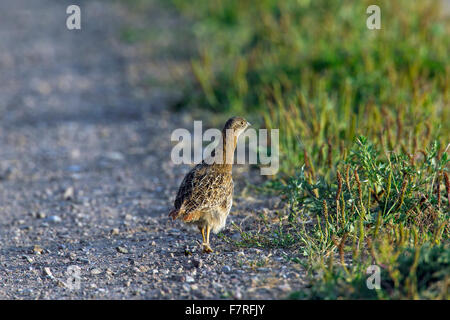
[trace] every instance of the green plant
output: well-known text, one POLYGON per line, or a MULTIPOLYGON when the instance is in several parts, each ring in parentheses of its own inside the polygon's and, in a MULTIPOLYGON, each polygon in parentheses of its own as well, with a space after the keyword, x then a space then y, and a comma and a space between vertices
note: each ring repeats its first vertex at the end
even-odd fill
POLYGON ((316 161, 315 173, 326 174, 337 156, 345 152, 359 134, 364 134, 376 144, 384 145, 390 150, 400 150, 415 153, 437 139, 442 144, 448 143, 449 125, 444 119, 449 119, 449 89, 448 54, 450 50, 449 23, 440 14, 439 1, 378 1, 383 13, 381 30, 374 31, 366 28, 366 9, 371 1, 341 2, 321 0, 254 1, 246 0, 183 1, 173 0, 180 13, 192 21, 193 31, 197 39, 198 57, 192 60, 193 81, 186 91, 190 104, 226 114, 243 114, 252 118, 263 127, 280 129, 281 170, 290 175, 301 163, 316 161))

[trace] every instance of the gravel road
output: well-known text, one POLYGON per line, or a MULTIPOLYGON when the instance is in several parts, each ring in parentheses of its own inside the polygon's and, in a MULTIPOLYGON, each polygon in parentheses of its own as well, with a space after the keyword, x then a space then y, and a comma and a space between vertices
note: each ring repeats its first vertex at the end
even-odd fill
MULTIPOLYGON (((284 257, 288 252, 278 249, 239 248, 214 235, 211 239, 216 253, 203 256, 198 241, 201 235, 179 223, 169 221, 167 217, 180 182, 189 167, 174 165, 170 160, 171 144, 170 135, 175 128, 193 126, 188 113, 173 113, 169 107, 178 93, 167 85, 172 76, 166 65, 178 66, 181 71, 187 63, 178 56, 162 57, 159 49, 169 46, 170 32, 180 29, 177 20, 155 5, 154 18, 143 21, 157 33, 164 29, 164 36, 155 39, 155 48, 121 41, 118 35, 130 16, 118 1, 77 1, 82 11, 82 30, 70 31, 66 28, 66 9, 68 1, 46 0, 34 1, 0 1, 0 167, 0 299, 192 299, 235 298, 239 299, 282 298, 303 285, 303 271, 297 264, 286 262, 284 257), (149 75, 152 80, 140 85, 149 75)), ((278 199, 247 195, 246 181, 259 174, 244 167, 234 169, 237 188, 230 221, 241 223, 244 229, 258 228, 257 213, 274 211, 280 204, 278 199)), ((239 239, 240 235, 229 226, 223 233, 232 239, 239 239)))

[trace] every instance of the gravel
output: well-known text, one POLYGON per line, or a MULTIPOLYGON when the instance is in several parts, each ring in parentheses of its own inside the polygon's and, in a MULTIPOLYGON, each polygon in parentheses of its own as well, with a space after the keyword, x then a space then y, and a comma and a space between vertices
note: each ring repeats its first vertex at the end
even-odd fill
MULTIPOLYGON (((173 77, 165 62, 185 71, 190 60, 168 54, 161 63, 161 50, 177 51, 184 49, 182 41, 166 36, 179 32, 182 22, 170 12, 155 5, 144 17, 129 16, 119 2, 85 1, 81 3, 82 31, 70 31, 65 28, 66 9, 63 3, 49 0, 35 1, 16 0, 0 3, 0 70, 0 223, 0 299, 212 299, 216 298, 247 299, 270 299, 286 297, 290 290, 298 290, 304 286, 304 271, 296 264, 285 260, 290 250, 241 248, 216 236, 211 235, 212 255, 201 254, 199 231, 167 218, 178 187, 189 167, 176 165, 170 161, 172 131, 177 128, 192 128, 193 121, 189 114, 175 113, 168 108, 181 96, 176 86, 167 82, 173 77), (124 23, 136 23, 155 30, 165 30, 164 36, 152 39, 152 45, 117 41, 124 23), (266 257, 261 267, 261 256, 266 257)), ((257 228, 257 214, 279 202, 256 195, 247 198, 246 182, 261 183, 259 171, 237 165, 234 173, 236 188, 232 214, 223 235, 236 241, 242 239, 230 226, 232 221, 248 231, 257 228)))

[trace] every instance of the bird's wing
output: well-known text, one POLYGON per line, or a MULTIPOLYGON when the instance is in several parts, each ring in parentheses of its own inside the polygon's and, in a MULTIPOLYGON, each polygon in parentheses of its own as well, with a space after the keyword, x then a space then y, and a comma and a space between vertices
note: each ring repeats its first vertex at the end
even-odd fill
POLYGON ((187 173, 182 182, 180 186, 174 203, 175 209, 180 209, 186 200, 190 199, 192 195, 194 182, 199 179, 202 174, 203 174, 203 170, 201 170, 201 164, 199 164, 187 173))
MULTIPOLYGON (((181 184, 175 201, 175 208, 180 210, 183 216, 189 215, 195 212, 201 213, 202 210, 215 207, 221 205, 223 201, 233 190, 233 183, 230 175, 223 172, 214 171, 212 166, 204 164, 199 164, 188 173, 181 184)), ((197 219, 189 219, 193 221, 197 219)))

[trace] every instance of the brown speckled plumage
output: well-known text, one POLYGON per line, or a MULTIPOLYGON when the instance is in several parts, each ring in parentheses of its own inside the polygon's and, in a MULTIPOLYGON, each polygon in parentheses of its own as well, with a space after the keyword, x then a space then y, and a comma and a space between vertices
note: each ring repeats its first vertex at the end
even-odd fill
POLYGON ((239 134, 243 132, 249 124, 245 119, 238 117, 233 117, 227 121, 222 132, 223 143, 222 146, 223 163, 215 163, 209 164, 204 161, 200 164, 196 165, 185 177, 182 182, 178 191, 174 204, 175 209, 170 212, 169 216, 173 219, 181 218, 184 222, 196 224, 202 233, 203 239, 203 248, 205 252, 212 252, 209 243, 209 234, 211 229, 214 233, 219 232, 224 226, 232 205, 233 187, 232 172, 233 156, 239 134))

